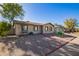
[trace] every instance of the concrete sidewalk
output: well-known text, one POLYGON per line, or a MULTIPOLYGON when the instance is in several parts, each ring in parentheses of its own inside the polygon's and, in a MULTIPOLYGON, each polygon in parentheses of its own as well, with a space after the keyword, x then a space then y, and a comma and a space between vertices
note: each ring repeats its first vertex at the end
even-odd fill
POLYGON ((79 37, 76 38, 70 42, 66 45, 54 52, 48 55, 51 56, 79 56, 79 37))

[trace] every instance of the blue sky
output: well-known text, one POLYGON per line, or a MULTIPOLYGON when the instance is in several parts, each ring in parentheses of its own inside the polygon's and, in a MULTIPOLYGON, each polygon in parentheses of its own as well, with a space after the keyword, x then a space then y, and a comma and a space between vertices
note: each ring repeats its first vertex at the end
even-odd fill
POLYGON ((50 23, 64 24, 63 22, 64 22, 66 18, 77 18, 75 19, 79 20, 79 4, 75 3, 77 4, 69 4, 71 3, 67 4, 68 3, 64 4, 66 3, 56 3, 58 4, 54 3, 48 3, 50 4, 46 3, 31 3, 33 4, 29 3, 31 4, 27 3, 29 4, 22 4, 23 8, 25 12, 24 20, 29 21, 38 22, 43 23, 52 22, 50 23))
POLYGON ((62 24, 63 25, 66 18, 77 18, 75 19, 79 20, 79 4, 75 3, 76 4, 71 3, 73 4, 67 3, 23 3, 22 5, 25 12, 24 15, 25 13, 24 20, 27 21, 31 21, 35 22, 44 23, 50 22, 53 23, 62 24))

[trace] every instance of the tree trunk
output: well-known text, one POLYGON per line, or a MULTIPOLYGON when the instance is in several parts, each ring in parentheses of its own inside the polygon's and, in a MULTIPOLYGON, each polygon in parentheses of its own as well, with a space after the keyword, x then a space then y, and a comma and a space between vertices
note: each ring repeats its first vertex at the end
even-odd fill
POLYGON ((10 21, 11 27, 11 34, 15 34, 14 25, 13 17, 10 21))

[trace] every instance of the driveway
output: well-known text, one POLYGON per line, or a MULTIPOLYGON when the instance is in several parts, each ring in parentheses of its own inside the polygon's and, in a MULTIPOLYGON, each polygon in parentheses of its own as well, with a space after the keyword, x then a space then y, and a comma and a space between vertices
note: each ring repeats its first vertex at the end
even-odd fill
MULTIPOLYGON (((49 56, 79 56, 79 36, 78 35, 70 34, 71 35, 76 36, 77 37, 73 40, 69 42, 69 43, 57 50, 52 53, 49 54, 49 56)), ((78 34, 79 34, 79 33, 78 32, 78 34)))
POLYGON ((63 35, 65 36, 61 38, 62 37, 58 37, 52 34, 39 34, 35 35, 29 35, 16 38, 11 38, 3 39, 1 40, 0 38, 0 46, 4 46, 0 48, 0 51, 3 51, 1 52, 0 53, 0 55, 11 55, 20 56, 18 55, 25 56, 30 55, 31 56, 35 56, 33 55, 38 56, 43 56, 51 54, 51 52, 53 52, 64 45, 68 42, 74 39, 75 37, 67 35, 63 35))

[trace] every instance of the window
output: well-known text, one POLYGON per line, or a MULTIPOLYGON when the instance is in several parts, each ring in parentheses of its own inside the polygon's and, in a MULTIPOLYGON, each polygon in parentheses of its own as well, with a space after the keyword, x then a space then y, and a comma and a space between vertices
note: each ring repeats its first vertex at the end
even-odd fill
POLYGON ((51 26, 50 29, 51 32, 53 30, 51 26))
POLYGON ((37 31, 38 30, 38 26, 34 26, 34 30, 37 31))
POLYGON ((46 31, 48 31, 48 27, 46 26, 45 30, 46 28, 46 31))
POLYGON ((27 26, 23 26, 23 30, 27 30, 27 26))

